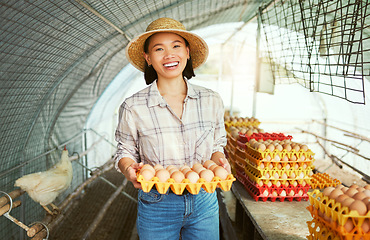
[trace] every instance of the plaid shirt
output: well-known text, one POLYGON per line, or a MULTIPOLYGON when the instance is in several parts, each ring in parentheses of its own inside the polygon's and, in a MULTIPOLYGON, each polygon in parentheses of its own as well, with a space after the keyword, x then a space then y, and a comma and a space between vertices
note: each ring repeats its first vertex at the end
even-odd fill
POLYGON ((166 167, 170 165, 174 165, 178 167, 185 165, 191 166, 197 162, 201 163, 210 158, 213 153, 218 151, 223 153, 223 148, 226 144, 226 133, 224 125, 224 108, 222 100, 218 93, 206 88, 190 84, 185 79, 188 91, 184 102, 184 106, 182 118, 180 120, 160 94, 157 87, 156 81, 146 88, 126 99, 120 107, 119 112, 119 121, 115 136, 118 145, 115 157, 115 166, 118 171, 117 165, 119 160, 124 157, 128 157, 138 162, 147 163, 151 165, 160 164, 166 167))

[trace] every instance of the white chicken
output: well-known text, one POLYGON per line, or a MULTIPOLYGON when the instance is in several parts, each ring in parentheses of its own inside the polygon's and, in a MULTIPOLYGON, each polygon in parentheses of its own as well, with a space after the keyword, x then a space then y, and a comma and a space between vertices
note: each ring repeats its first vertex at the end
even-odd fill
POLYGON ((70 186, 72 179, 73 175, 73 171, 71 162, 68 156, 68 151, 65 147, 62 153, 60 161, 47 171, 34 173, 26 175, 16 180, 15 186, 18 187, 27 192, 31 199, 40 204, 49 214, 53 215, 53 212, 46 206, 50 204, 54 210, 59 209, 52 203, 59 194, 66 190, 70 186))

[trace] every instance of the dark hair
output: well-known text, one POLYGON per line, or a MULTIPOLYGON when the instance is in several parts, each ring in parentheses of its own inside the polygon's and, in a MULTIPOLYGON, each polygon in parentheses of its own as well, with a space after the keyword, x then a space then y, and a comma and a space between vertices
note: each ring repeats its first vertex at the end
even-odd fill
MULTIPOLYGON (((155 81, 158 77, 157 73, 153 67, 154 66, 149 66, 145 60, 144 77, 147 85, 148 85, 155 81)), ((189 80, 190 79, 195 76, 192 64, 191 56, 187 61, 187 63, 184 69, 182 74, 184 79, 184 77, 189 80)), ((148 38, 147 38, 144 44, 144 52, 147 53, 148 53, 149 41, 150 37, 148 38)), ((183 38, 187 47, 189 47, 189 44, 187 40, 183 38)))

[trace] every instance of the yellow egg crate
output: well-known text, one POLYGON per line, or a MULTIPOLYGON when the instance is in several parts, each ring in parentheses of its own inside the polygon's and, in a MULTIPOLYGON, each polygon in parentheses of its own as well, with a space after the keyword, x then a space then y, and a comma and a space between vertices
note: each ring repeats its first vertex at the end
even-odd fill
MULTIPOLYGON (((332 224, 342 226, 346 223, 349 218, 353 221, 355 228, 359 229, 364 221, 366 219, 370 219, 370 211, 368 211, 366 215, 359 215, 357 211, 350 211, 348 207, 342 207, 341 204, 336 202, 335 200, 323 195, 323 194, 320 190, 316 189, 308 193, 311 207, 307 209, 310 211, 314 218, 318 218, 318 210, 325 214, 332 219, 332 224)), ((370 232, 368 236, 370 237, 370 232)), ((330 226, 332 225, 327 225, 330 226)), ((357 230, 360 231, 362 230, 357 230)))
MULTIPOLYGON (((277 179, 272 177, 268 178, 267 179, 265 175, 263 176, 261 176, 261 174, 254 171, 250 171, 248 167, 245 167, 245 172, 246 174, 253 182, 258 183, 262 181, 264 184, 268 184, 270 182, 275 185, 276 185, 277 182, 279 182, 284 185, 287 181, 290 184, 294 184, 295 182, 299 184, 303 184, 303 182, 309 184, 311 179, 308 175, 304 175, 304 177, 302 178, 292 178, 288 177, 287 179, 283 179, 281 178, 277 179)), ((275 173, 271 172, 270 176, 274 176, 272 175, 275 173)), ((280 174, 282 174, 282 171, 280 171, 280 174)))
POLYGON ((199 193, 201 187, 207 192, 212 194, 218 186, 224 191, 230 191, 232 184, 236 179, 232 174, 229 174, 225 180, 221 180, 219 177, 215 176, 211 182, 208 182, 201 178, 198 179, 197 183, 190 183, 189 179, 185 179, 180 183, 175 182, 174 179, 170 178, 165 182, 160 182, 158 178, 154 177, 148 181, 143 178, 143 176, 138 173, 137 177, 137 181, 142 184, 141 185, 143 192, 148 192, 155 186, 157 190, 160 194, 166 194, 169 188, 177 195, 181 195, 186 188, 190 194, 194 195, 199 193))
POLYGON ((252 126, 253 127, 257 127, 259 126, 261 122, 257 120, 255 120, 253 121, 225 121, 225 127, 227 130, 230 126, 239 127, 248 127, 252 126))
POLYGON ((334 187, 341 184, 341 182, 337 179, 330 177, 329 174, 325 173, 316 173, 311 176, 311 182, 310 184, 312 189, 318 188, 319 189, 323 189, 327 187, 334 187))
POLYGON ((295 170, 302 169, 307 169, 312 170, 313 168, 312 162, 311 160, 301 161, 278 161, 256 160, 252 160, 249 158, 244 158, 240 157, 240 155, 236 153, 234 156, 235 160, 241 163, 250 165, 257 169, 259 171, 263 171, 269 169, 285 170, 288 171, 295 169, 295 170), (264 166, 264 168, 261 167, 262 163, 264 166), (269 167, 272 166, 272 168, 269 167), (289 168, 288 166, 289 163, 289 168))
POLYGON ((308 236, 307 237, 308 240, 340 240, 342 239, 338 236, 324 225, 324 224, 319 221, 315 219, 311 220, 313 221, 308 221, 307 223, 310 235, 308 236))
POLYGON ((274 159, 276 155, 279 155, 280 159, 282 159, 286 156, 290 159, 294 156, 298 159, 300 159, 302 155, 304 155, 306 160, 304 161, 313 161, 313 158, 314 154, 309 148, 307 151, 301 150, 297 151, 293 148, 290 152, 284 149, 280 151, 276 149, 273 151, 269 151, 271 150, 267 149, 263 151, 261 149, 257 149, 253 148, 248 142, 246 143, 245 144, 245 149, 247 158, 252 161, 262 161, 267 158, 274 159))
POLYGON ((234 149, 237 145, 237 140, 233 137, 232 137, 230 133, 227 133, 227 144, 234 147, 234 149))

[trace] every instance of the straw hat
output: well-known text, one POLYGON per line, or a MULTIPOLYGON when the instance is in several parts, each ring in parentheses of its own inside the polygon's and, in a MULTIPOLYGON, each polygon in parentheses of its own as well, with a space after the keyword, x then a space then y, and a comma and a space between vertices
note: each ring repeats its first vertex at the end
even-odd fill
POLYGON ((144 51, 144 44, 147 38, 156 33, 163 32, 168 32, 177 34, 187 40, 189 44, 190 54, 192 60, 192 64, 194 69, 198 67, 205 62, 208 56, 208 47, 206 43, 202 38, 197 35, 186 30, 184 26, 179 22, 173 19, 169 18, 159 18, 151 23, 143 34, 141 34, 130 41, 126 48, 126 56, 130 63, 138 69, 144 73, 145 59, 143 55, 144 51))

